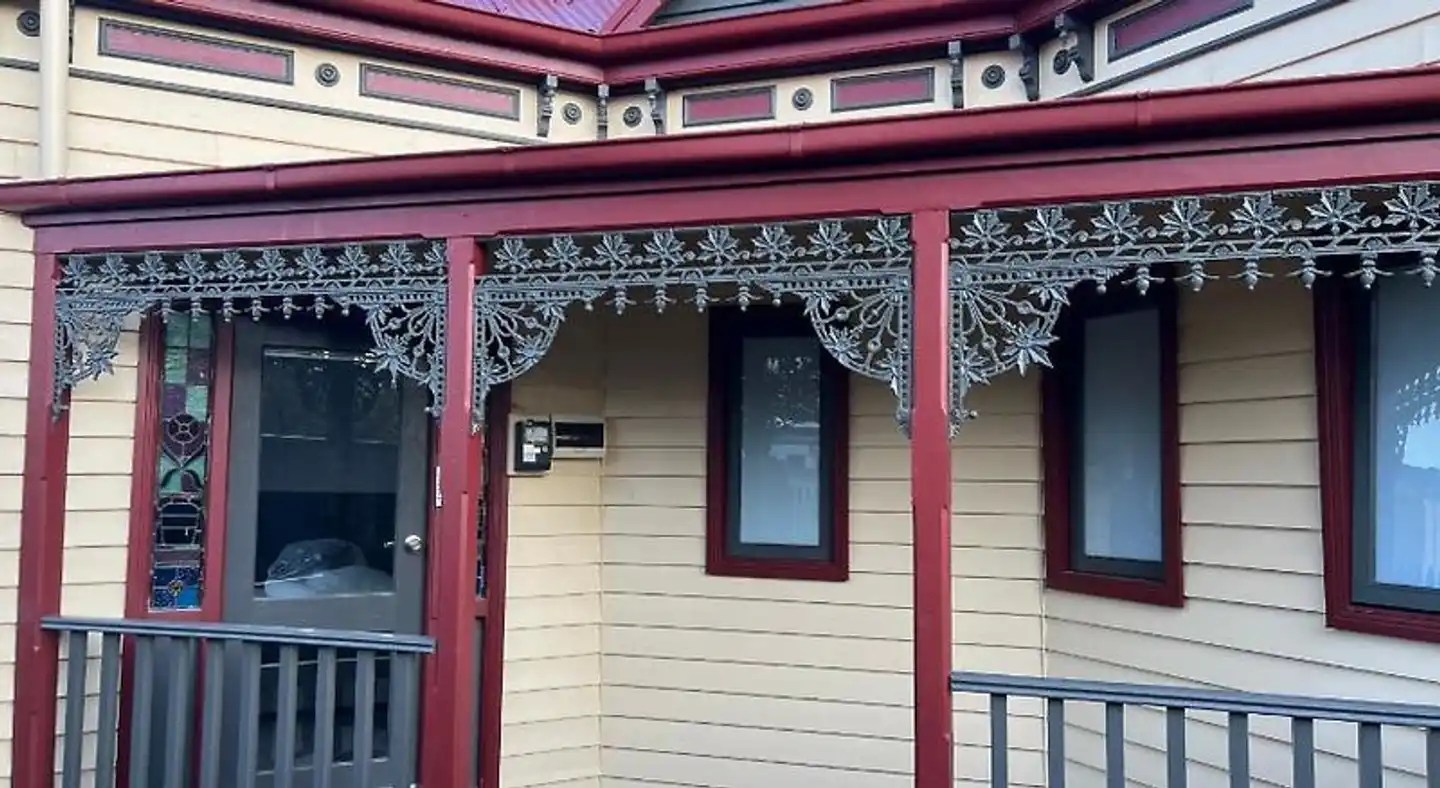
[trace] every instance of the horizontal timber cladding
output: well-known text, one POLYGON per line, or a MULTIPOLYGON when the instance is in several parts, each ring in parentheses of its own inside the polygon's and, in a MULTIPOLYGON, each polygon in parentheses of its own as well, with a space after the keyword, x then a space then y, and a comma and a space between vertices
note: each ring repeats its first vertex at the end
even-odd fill
POLYGON ((288 84, 294 83, 294 51, 239 42, 211 36, 201 35, 165 28, 106 19, 100 19, 98 53, 102 56, 118 57, 177 67, 288 84))

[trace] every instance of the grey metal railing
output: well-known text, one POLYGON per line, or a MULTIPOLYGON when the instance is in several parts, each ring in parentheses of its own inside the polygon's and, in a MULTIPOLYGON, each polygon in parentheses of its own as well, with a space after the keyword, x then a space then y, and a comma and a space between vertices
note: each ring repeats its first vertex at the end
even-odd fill
POLYGON ((414 781, 419 659, 434 649, 430 638, 376 633, 243 625, 51 617, 42 626, 60 636, 64 664, 60 759, 62 788, 114 788, 121 773, 128 788, 320 788, 335 785, 409 785, 414 781))
POLYGON ((1298 788, 1316 788, 1316 722, 1332 722, 1353 724, 1356 738, 1355 777, 1345 783, 1360 788, 1382 788, 1386 771, 1382 738, 1385 728, 1419 729, 1424 735, 1424 784, 1430 788, 1440 788, 1440 707, 1083 680, 956 672, 951 677, 951 692, 988 696, 990 783, 993 788, 1010 786, 1009 701, 1020 698, 1044 700, 1044 768, 1049 788, 1065 788, 1067 775, 1066 722, 1067 702, 1103 706, 1103 772, 1106 788, 1124 788, 1127 784, 1126 763, 1126 710, 1130 707, 1145 707, 1164 711, 1165 788, 1188 788, 1190 760, 1187 756, 1187 712, 1215 712, 1225 715, 1227 763, 1224 767, 1230 788, 1249 788, 1252 784, 1250 718, 1276 717, 1289 719, 1290 771, 1288 785, 1298 788))

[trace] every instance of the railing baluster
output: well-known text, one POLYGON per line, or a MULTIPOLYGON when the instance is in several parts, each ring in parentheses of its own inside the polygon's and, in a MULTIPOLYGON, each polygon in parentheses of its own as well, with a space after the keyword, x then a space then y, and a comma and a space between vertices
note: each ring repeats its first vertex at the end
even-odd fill
POLYGON ((331 788, 333 777, 337 671, 337 654, 335 648, 319 648, 317 659, 317 671, 313 757, 315 775, 313 788, 331 788))
POLYGON ((149 636, 137 636, 134 641, 135 648, 134 685, 132 689, 132 703, 130 725, 129 786, 150 786, 151 733, 153 722, 154 688, 154 644, 149 636))
POLYGON ((1046 747, 1047 753, 1049 788, 1065 788, 1066 778, 1065 741, 1065 701, 1061 699, 1049 699, 1046 704, 1047 736, 1046 747))
POLYGON ((1186 788, 1188 782, 1187 759, 1187 722, 1186 711, 1184 707, 1171 706, 1166 709, 1166 730, 1167 788, 1186 788))
POLYGON ((1293 761, 1292 772, 1294 788, 1315 788, 1316 779, 1313 719, 1297 717, 1292 719, 1292 757, 1293 761))
POLYGON ((1105 704, 1106 788, 1125 788, 1126 781, 1125 766, 1125 706, 1121 703, 1110 702, 1105 704))
POLYGON ((396 779, 408 784, 414 781, 414 770, 415 742, 414 733, 416 701, 419 689, 418 678, 418 658, 412 654, 394 654, 390 656, 391 668, 391 698, 389 727, 390 735, 389 758, 395 766, 396 779))
POLYGON ((357 786, 369 786, 373 755, 374 733, 375 682, 375 653, 361 650, 357 655, 357 666, 355 684, 355 716, 353 731, 353 760, 357 786))
POLYGON ((221 765, 224 717, 224 698, 226 659, 223 645, 216 641, 205 641, 204 646, 205 654, 203 695, 201 700, 202 718, 200 758, 200 788, 220 788, 221 765))
POLYGON ((989 699, 990 748, 991 788, 1009 788, 1008 766, 1008 697, 1002 694, 992 694, 989 699))
POLYGON ((294 771, 296 756, 296 742, 298 695, 298 646, 286 645, 280 648, 277 688, 278 703, 274 750, 275 754, 275 788, 292 788, 294 784, 294 771))
POLYGON ((237 664, 240 677, 238 712, 239 716, 239 732, 237 741, 236 776, 239 784, 251 784, 259 770, 259 737, 261 650, 259 645, 253 643, 233 642, 227 646, 227 664, 237 664))
POLYGON ((1363 723, 1358 726, 1358 758, 1357 767, 1360 788, 1381 788, 1383 781, 1382 729, 1380 725, 1371 723, 1363 723))
POLYGON ((1229 770, 1229 780, 1231 788, 1250 788, 1250 756, 1249 717, 1246 713, 1232 712, 1228 716, 1227 723, 1229 770))
POLYGON ((1432 727, 1426 730, 1426 782, 1427 788, 1440 788, 1440 728, 1432 727))
POLYGON ((68 633, 66 654, 67 662, 66 695, 64 706, 62 765, 62 783, 65 788, 79 788, 82 774, 82 759, 84 739, 84 717, 88 655, 88 633, 84 631, 76 631, 68 633))
POLYGON ((192 638, 177 641, 168 641, 165 649, 171 657, 171 669, 167 683, 168 703, 166 713, 164 738, 165 744, 164 783, 165 788, 183 788, 188 781, 188 759, 193 721, 193 706, 191 700, 194 677, 195 642, 192 638))
POLYGON ((114 788, 116 781, 116 756, 117 738, 120 726, 119 719, 120 676, 121 664, 121 635, 107 633, 102 635, 98 719, 98 737, 96 749, 95 788, 114 788))

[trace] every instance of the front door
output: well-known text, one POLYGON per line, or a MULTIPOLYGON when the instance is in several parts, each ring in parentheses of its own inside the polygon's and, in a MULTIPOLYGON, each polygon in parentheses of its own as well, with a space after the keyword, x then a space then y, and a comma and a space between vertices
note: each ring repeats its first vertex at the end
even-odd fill
MULTIPOLYGON (((422 629, 429 426, 422 389, 404 380, 397 384, 364 364, 370 334, 361 323, 333 316, 321 321, 300 318, 284 322, 236 322, 225 568, 225 619, 230 623, 415 634, 422 629)), ((317 730, 333 730, 335 788, 360 788, 353 775, 353 733, 363 717, 371 717, 374 729, 369 784, 410 786, 412 757, 390 758, 389 742, 414 742, 416 698, 395 696, 405 688, 389 680, 388 660, 376 660, 373 710, 356 708, 356 654, 340 652, 335 685, 335 713, 327 725, 316 717, 317 651, 301 649, 294 696, 293 758, 288 767, 277 762, 277 753, 290 753, 276 735, 293 727, 277 717, 283 695, 278 646, 261 652, 259 771, 252 784, 268 785, 276 773, 293 772, 285 782, 301 787, 310 785, 317 730)))

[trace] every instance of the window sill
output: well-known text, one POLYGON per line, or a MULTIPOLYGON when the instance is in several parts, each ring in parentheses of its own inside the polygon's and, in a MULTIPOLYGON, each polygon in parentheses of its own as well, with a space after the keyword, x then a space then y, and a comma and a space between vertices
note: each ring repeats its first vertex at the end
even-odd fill
POLYGON ((712 555, 707 558, 705 570, 707 575, 729 577, 740 577, 762 579, 800 580, 826 582, 844 582, 848 580, 848 566, 835 562, 770 559, 754 559, 712 555))
POLYGON ((1082 572, 1070 570, 1046 573, 1045 586, 1049 589, 1165 607, 1183 607, 1185 599, 1182 585, 1178 578, 1159 581, 1082 572))
POLYGON ((1333 629, 1428 643, 1440 643, 1440 613, 1406 611, 1347 603, 1339 606, 1327 605, 1327 625, 1333 629))

